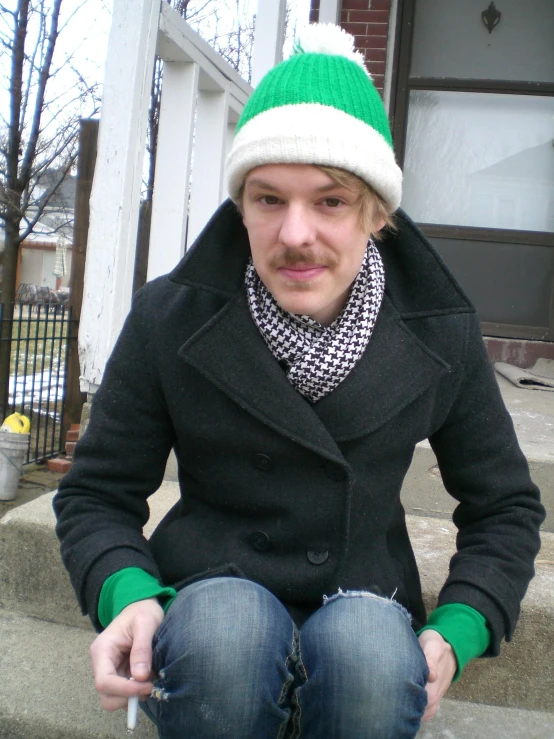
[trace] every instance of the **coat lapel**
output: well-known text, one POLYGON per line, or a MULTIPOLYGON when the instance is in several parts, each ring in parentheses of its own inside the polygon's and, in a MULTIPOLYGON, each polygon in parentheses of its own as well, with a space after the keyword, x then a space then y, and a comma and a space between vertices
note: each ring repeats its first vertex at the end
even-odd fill
POLYGON ((385 295, 376 327, 367 348, 359 362, 337 389, 314 405, 305 400, 291 385, 282 369, 268 348, 250 316, 245 290, 241 289, 215 317, 181 347, 179 355, 243 408, 264 423, 306 447, 334 461, 344 464, 344 459, 336 443, 370 433, 388 421, 427 389, 449 370, 449 366, 425 347, 406 327, 390 301, 385 295))
POLYGON ((429 350, 405 325, 389 298, 385 294, 376 326, 366 350, 354 368, 336 389, 313 406, 322 422, 336 441, 344 441, 370 433, 386 423, 435 383, 450 369, 449 365, 429 350))
POLYGON ((180 348, 179 356, 230 397, 240 406, 268 426, 326 458, 344 464, 345 460, 333 439, 309 403, 293 388, 279 364, 268 348, 250 315, 244 286, 218 314, 180 348))

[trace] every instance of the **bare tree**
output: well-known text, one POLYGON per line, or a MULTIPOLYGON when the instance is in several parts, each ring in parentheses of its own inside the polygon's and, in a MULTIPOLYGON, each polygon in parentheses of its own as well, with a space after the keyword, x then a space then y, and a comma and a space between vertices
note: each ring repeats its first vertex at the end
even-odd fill
MULTIPOLYGON (((5 87, 9 103, 9 112, 7 117, 0 112, 0 220, 4 227, 3 273, 2 277, 3 337, 9 339, 13 312, 18 251, 22 242, 35 230, 74 164, 77 154, 79 120, 85 110, 89 116, 98 109, 96 85, 91 86, 73 64, 78 46, 63 54, 55 54, 59 40, 83 5, 85 0, 70 0, 64 4, 69 10, 62 15, 62 0, 0 0, 0 58, 3 68, 8 68, 5 87)), ((0 355, 0 403, 7 383, 9 352, 3 351, 0 355)), ((63 226, 66 219, 62 218, 52 225, 53 232, 63 226)))
MULTIPOLYGON (((76 160, 79 122, 84 108, 89 115, 97 111, 96 85, 89 85, 73 64, 74 50, 64 55, 60 62, 54 59, 54 53, 60 37, 84 2, 72 3, 72 11, 61 21, 62 0, 17 0, 12 9, 0 3, 0 52, 10 69, 8 78, 9 118, 1 117, 2 134, 0 138, 0 219, 3 223, 5 234, 2 285, 4 312, 13 301, 15 292, 15 273, 19 246, 36 228, 76 160), (57 82, 63 74, 63 81, 57 82)), ((51 225, 54 232, 66 225, 67 218, 51 225)))

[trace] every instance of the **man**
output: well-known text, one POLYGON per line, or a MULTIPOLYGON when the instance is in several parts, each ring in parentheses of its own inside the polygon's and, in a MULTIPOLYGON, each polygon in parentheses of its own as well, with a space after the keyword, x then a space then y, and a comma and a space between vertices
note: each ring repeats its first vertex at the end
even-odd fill
POLYGON ((266 75, 244 110, 228 162, 230 201, 220 208, 180 265, 168 276, 151 282, 137 296, 94 401, 90 424, 55 500, 62 551, 82 608, 101 633, 90 650, 97 689, 107 711, 126 706, 127 696, 141 694, 161 737, 414 737, 422 719, 432 718, 448 686, 472 657, 497 654, 502 637, 510 640, 539 546, 538 527, 545 516, 488 362, 473 307, 414 224, 400 210, 401 180, 382 103, 349 36, 334 26, 309 27, 293 56, 266 75), (426 621, 416 564, 407 534, 399 492, 417 441, 430 438, 447 490, 457 499, 458 548, 436 609, 426 621), (147 497, 158 488, 171 447, 178 459, 181 498, 147 543, 141 534, 148 515, 147 497))

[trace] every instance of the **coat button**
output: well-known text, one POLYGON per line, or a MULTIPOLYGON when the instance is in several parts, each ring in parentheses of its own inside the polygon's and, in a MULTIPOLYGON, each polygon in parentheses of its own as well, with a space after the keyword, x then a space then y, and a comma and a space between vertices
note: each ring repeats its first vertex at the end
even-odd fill
POLYGON ((267 455, 261 453, 254 455, 253 459, 253 463, 256 468, 263 471, 270 471, 274 468, 274 464, 272 459, 267 455))
POLYGON ((250 537, 250 542, 252 546, 256 551, 260 552, 264 552, 268 550, 271 545, 271 541, 269 536, 265 532, 261 531, 258 531, 253 533, 250 537))
POLYGON ((307 552, 307 557, 310 563, 315 565, 319 565, 324 563, 328 560, 329 555, 328 551, 317 551, 311 550, 307 552))
POLYGON ((330 462, 325 465, 325 473, 330 480, 337 482, 341 482, 346 478, 347 474, 344 468, 333 463, 330 462))

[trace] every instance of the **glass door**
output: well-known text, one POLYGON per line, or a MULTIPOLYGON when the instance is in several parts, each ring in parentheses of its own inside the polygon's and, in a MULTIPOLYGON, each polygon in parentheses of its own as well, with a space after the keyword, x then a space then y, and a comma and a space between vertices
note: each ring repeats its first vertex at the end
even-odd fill
POLYGON ((402 207, 418 222, 477 306, 486 335, 554 340, 554 42, 554 2, 550 0, 500 0, 495 4, 480 0, 408 0, 401 5, 397 90, 393 120, 396 149, 404 171, 404 192, 402 207))

